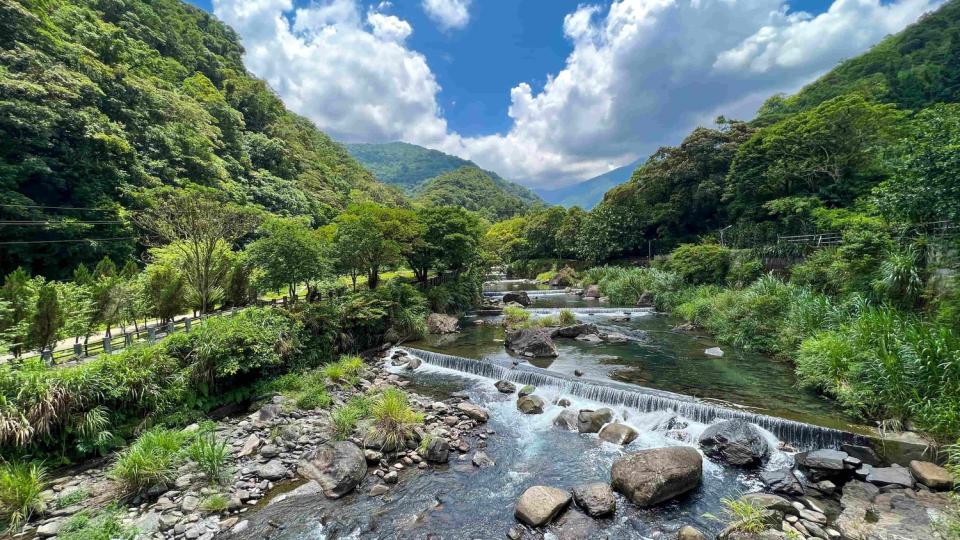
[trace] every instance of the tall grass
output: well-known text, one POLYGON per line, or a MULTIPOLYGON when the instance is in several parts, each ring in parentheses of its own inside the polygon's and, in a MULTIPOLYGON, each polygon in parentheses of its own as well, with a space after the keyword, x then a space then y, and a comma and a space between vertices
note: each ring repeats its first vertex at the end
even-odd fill
POLYGON ((561 326, 568 326, 576 324, 577 320, 575 314, 569 309, 560 309, 558 321, 561 326))
POLYGON ((722 513, 722 517, 711 514, 704 515, 711 519, 729 524, 733 530, 747 533, 758 534, 769 528, 765 522, 763 509, 757 505, 742 499, 722 498, 720 502, 723 507, 722 513))
POLYGON ((57 535, 57 540, 131 540, 137 536, 137 529, 123 524, 124 511, 115 506, 111 506, 94 515, 86 510, 78 513, 67 520, 61 528, 57 535))
POLYGON ((365 368, 363 361, 359 356, 343 356, 338 361, 328 364, 323 367, 323 374, 330 381, 335 383, 352 385, 356 383, 358 376, 364 372, 365 368))
POLYGON ((331 420, 333 424, 335 437, 339 440, 343 440, 349 437, 360 420, 368 416, 370 411, 370 399, 366 396, 359 395, 353 397, 344 405, 336 408, 331 414, 331 420))
POLYGON ((35 463, 9 462, 0 465, 0 522, 6 523, 10 531, 19 530, 34 514, 43 510, 46 505, 42 498, 41 493, 46 489, 47 481, 47 471, 42 465, 35 463))
POLYGON ((206 476, 211 483, 220 483, 227 480, 228 464, 230 452, 226 442, 218 439, 213 431, 205 430, 197 435, 186 451, 188 456, 206 476))
POLYGON ((128 493, 141 492, 155 485, 165 485, 173 481, 178 467, 182 462, 184 455, 184 445, 189 436, 181 431, 162 428, 154 428, 145 432, 128 448, 120 452, 111 471, 112 475, 128 493))
POLYGON ((372 401, 370 408, 370 413, 374 421, 373 429, 368 437, 384 449, 395 450, 404 447, 407 440, 412 437, 415 427, 423 422, 423 415, 414 411, 411 407, 407 395, 403 391, 395 388, 388 388, 372 401))

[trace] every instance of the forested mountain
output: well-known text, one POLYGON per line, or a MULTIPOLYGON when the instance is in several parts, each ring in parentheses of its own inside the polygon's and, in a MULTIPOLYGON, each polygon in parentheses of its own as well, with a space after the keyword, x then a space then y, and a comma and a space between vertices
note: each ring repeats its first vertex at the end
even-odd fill
POLYGON ((425 181, 415 191, 416 201, 424 204, 456 206, 478 212, 491 221, 502 220, 525 212, 533 207, 543 204, 538 198, 527 196, 515 188, 526 189, 501 179, 475 166, 465 166, 425 181))
POLYGON ((552 190, 542 189, 536 191, 547 203, 569 207, 578 206, 587 210, 591 209, 602 200, 604 194, 611 189, 629 180, 633 172, 642 162, 638 160, 608 172, 567 187, 552 190))
POLYGON ((119 260, 135 248, 125 209, 135 209, 155 188, 200 186, 214 189, 223 200, 256 205, 278 214, 311 216, 315 222, 325 222, 346 205, 353 190, 390 205, 403 201, 399 194, 378 182, 339 145, 306 120, 288 111, 266 84, 247 73, 240 59, 243 51, 235 32, 205 12, 178 0, 10 0, 0 3, 0 203, 1 220, 31 223, 3 226, 3 241, 41 243, 0 245, 0 272, 22 265, 36 272, 56 274, 58 269, 110 255, 119 260), (90 243, 76 239, 112 239, 90 243))
MULTIPOLYGON (((416 192, 426 181, 461 168, 479 168, 473 162, 435 150, 404 142, 393 142, 384 144, 368 143, 346 144, 351 155, 372 172, 380 181, 400 187, 409 193, 416 192)), ((527 188, 503 179, 493 171, 483 171, 502 190, 528 204, 542 203, 538 195, 527 188)))

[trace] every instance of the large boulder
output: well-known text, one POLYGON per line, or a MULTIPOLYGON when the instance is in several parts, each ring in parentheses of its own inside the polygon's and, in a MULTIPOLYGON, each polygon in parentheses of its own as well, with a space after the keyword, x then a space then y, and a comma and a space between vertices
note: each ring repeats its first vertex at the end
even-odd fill
POLYGON ((473 404, 465 402, 457 403, 457 409, 471 419, 479 423, 483 423, 487 422, 489 418, 489 414, 487 410, 483 408, 473 404))
POLYGON ((515 507, 515 517, 522 522, 532 527, 539 527, 548 523, 565 509, 571 501, 571 496, 569 492, 556 488, 544 486, 532 486, 522 494, 515 507))
POLYGON ((761 464, 769 454, 770 449, 764 437, 756 426, 741 420, 729 420, 708 426, 700 436, 699 443, 706 455, 734 466, 756 466, 761 464))
POLYGON ((450 447, 446 439, 442 437, 432 437, 428 445, 425 458, 430 462, 439 463, 447 463, 449 459, 450 447))
POLYGON ((635 504, 642 507, 652 506, 671 499, 695 489, 701 481, 703 464, 701 454, 691 447, 677 446, 644 450, 618 458, 614 463, 611 470, 612 488, 624 495, 635 504))
POLYGON ((495 382, 495 386, 499 392, 504 393, 510 394, 516 392, 516 386, 509 381, 503 380, 495 382))
POLYGON ((353 443, 345 441, 340 441, 335 443, 324 445, 318 448, 307 458, 300 462, 299 471, 301 476, 317 481, 327 497, 336 499, 349 493, 361 482, 367 471, 367 464, 363 451, 353 443))
POLYGON ((552 330, 551 336, 554 338, 566 338, 573 339, 585 334, 598 334, 599 332, 598 328, 593 324, 585 323, 579 323, 573 325, 556 328, 552 330))
POLYGON ((614 444, 624 445, 628 444, 637 438, 638 432, 631 427, 624 424, 616 423, 609 423, 602 427, 598 434, 600 439, 614 444))
POLYGON ((519 398, 517 402, 517 409, 526 414, 541 414, 546 404, 544 400, 538 396, 534 395, 526 395, 519 398))
POLYGON ((553 424, 556 426, 567 430, 574 431, 578 431, 578 414, 576 411, 568 410, 564 410, 554 419, 553 424))
POLYGON ((558 352, 550 336, 551 330, 544 328, 529 328, 508 331, 506 335, 505 346, 508 350, 514 354, 530 358, 552 358, 558 356, 558 352))
POLYGON ((512 291, 504 294, 501 301, 505 304, 514 303, 520 304, 522 306, 529 306, 531 302, 529 295, 523 291, 512 291))
POLYGON ((457 317, 438 313, 431 313, 428 317, 426 322, 428 331, 431 334, 445 334, 456 333, 459 329, 459 322, 457 317))
POLYGON ((764 471, 760 473, 760 478, 768 490, 774 493, 780 493, 793 496, 801 496, 804 492, 803 487, 791 468, 784 468, 779 470, 769 471, 764 471))
POLYGON ((955 483, 953 476, 948 470, 933 463, 929 462, 913 460, 909 465, 913 476, 919 483, 935 491, 947 491, 953 489, 955 483))
POLYGON ((590 517, 601 517, 614 514, 616 507, 616 500, 613 492, 608 484, 601 482, 576 486, 572 491, 574 499, 579 507, 583 509, 590 517))
POLYGON ((583 295, 584 298, 601 298, 601 293, 597 285, 590 285, 584 290, 583 295))
POLYGON ((872 467, 866 477, 866 481, 879 486, 890 486, 906 488, 913 488, 914 480, 910 469, 895 464, 890 467, 872 467))
POLYGON ((580 433, 597 433, 606 424, 612 421, 614 417, 614 412, 608 408, 602 408, 597 410, 589 410, 585 409, 579 411, 577 419, 577 428, 580 433))

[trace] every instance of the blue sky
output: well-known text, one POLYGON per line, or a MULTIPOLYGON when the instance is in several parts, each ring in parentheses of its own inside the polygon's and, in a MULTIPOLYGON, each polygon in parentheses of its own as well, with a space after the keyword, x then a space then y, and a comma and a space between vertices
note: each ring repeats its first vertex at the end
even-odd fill
POLYGON ((651 153, 657 146, 676 143, 694 126, 708 124, 714 116, 750 117, 766 97, 778 92, 792 92, 829 69, 838 61, 857 54, 937 6, 940 0, 736 0, 619 0, 595 3, 567 0, 399 0, 392 2, 355 0, 195 0, 197 6, 212 12, 237 30, 248 53, 245 59, 248 69, 269 82, 291 109, 307 116, 332 135, 347 142, 404 140, 459 155, 526 185, 549 188, 580 181, 651 153))

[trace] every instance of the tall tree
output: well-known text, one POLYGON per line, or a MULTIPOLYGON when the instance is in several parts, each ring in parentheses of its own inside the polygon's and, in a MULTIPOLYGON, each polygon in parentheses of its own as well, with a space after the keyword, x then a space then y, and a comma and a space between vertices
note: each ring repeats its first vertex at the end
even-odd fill
POLYGON ((60 302, 56 283, 48 282, 39 287, 37 302, 30 324, 28 338, 28 343, 41 352, 54 345, 64 322, 64 317, 60 302))
POLYGON ((266 221, 261 227, 262 236, 250 244, 245 250, 250 262, 259 270, 254 276, 255 282, 267 289, 278 289, 285 286, 291 299, 296 298, 296 287, 305 282, 312 291, 311 284, 328 276, 330 270, 321 236, 318 232, 310 228, 306 220, 294 218, 275 218, 266 221))

